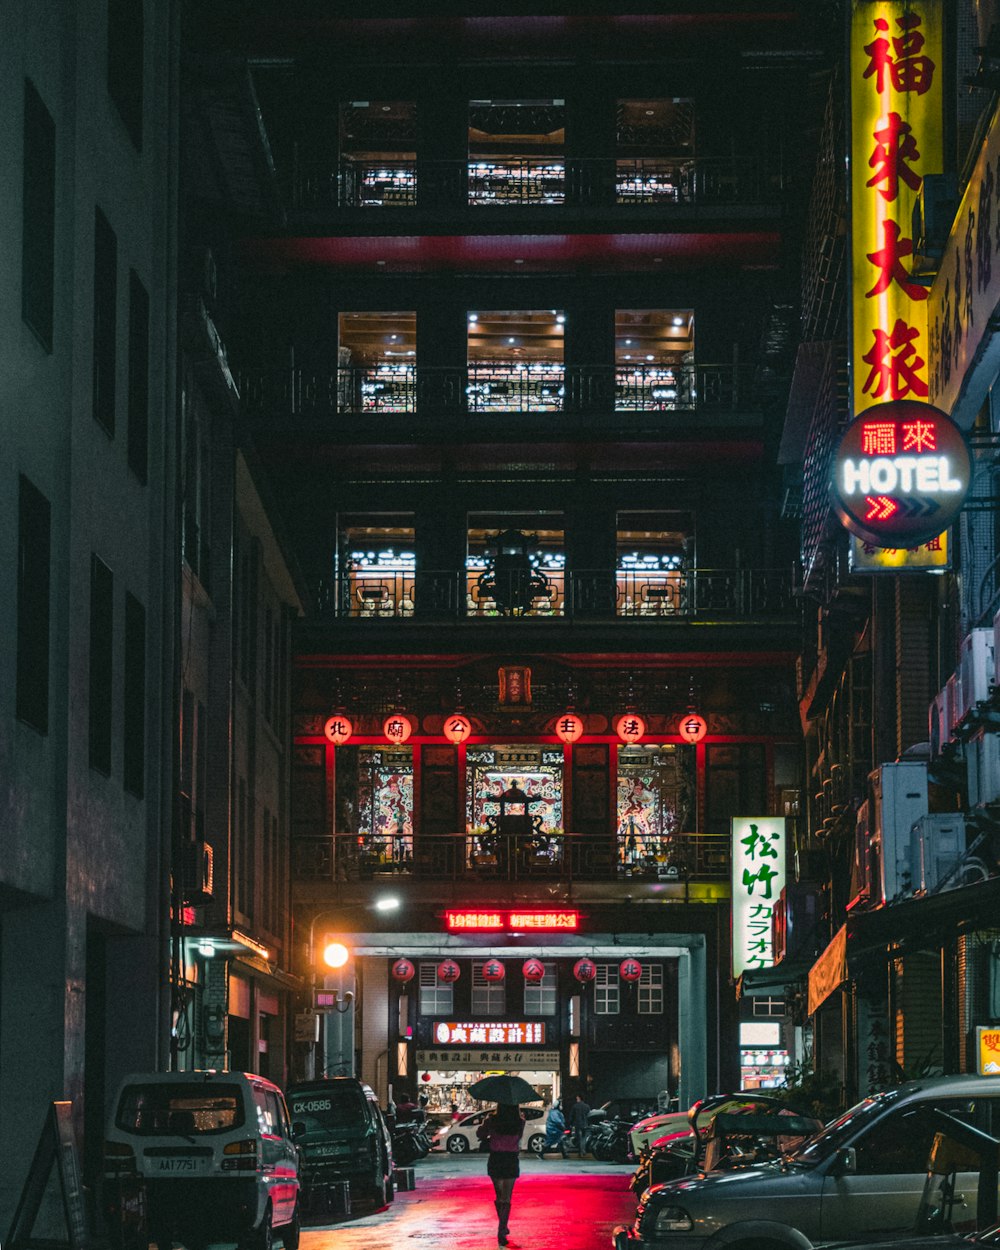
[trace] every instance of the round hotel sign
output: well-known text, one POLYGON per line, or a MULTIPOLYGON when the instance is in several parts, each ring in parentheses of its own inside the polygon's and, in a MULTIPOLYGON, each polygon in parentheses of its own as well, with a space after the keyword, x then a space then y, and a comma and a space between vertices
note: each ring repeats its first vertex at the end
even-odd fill
POLYGON ((963 433, 947 414, 928 404, 910 400, 897 400, 867 409, 853 421, 844 434, 834 460, 832 492, 835 510, 846 528, 864 541, 883 548, 914 548, 942 534, 961 510, 971 479, 971 458, 963 433))

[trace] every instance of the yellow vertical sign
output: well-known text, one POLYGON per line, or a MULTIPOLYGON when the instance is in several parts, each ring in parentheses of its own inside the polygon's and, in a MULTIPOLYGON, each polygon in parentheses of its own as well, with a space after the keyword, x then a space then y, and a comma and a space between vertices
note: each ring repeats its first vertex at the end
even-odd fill
POLYGON ((852 417, 877 404, 898 399, 929 399, 927 286, 913 280, 911 272, 914 251, 913 214, 924 176, 943 171, 943 17, 941 0, 852 0, 849 70, 851 110, 852 353, 851 357, 852 417))

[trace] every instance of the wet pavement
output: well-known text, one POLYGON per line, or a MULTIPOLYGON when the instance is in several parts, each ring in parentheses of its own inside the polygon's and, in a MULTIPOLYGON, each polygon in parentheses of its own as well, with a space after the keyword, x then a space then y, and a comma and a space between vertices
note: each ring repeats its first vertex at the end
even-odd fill
MULTIPOLYGON (((485 1155, 441 1156, 432 1155, 415 1164, 416 1189, 397 1193, 394 1202, 378 1213, 364 1207, 346 1218, 317 1217, 308 1219, 302 1230, 301 1250, 391 1250, 441 1246, 448 1250, 490 1250, 497 1245, 492 1185, 485 1173, 485 1155)), ((610 1250, 613 1226, 633 1220, 637 1201, 628 1189, 631 1167, 553 1157, 539 1160, 522 1156, 520 1178, 516 1181, 510 1219, 510 1250, 610 1250)))

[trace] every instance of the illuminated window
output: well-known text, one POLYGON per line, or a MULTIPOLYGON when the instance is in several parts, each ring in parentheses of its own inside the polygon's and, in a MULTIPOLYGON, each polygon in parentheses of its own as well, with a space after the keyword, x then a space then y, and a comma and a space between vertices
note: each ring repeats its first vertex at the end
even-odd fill
POLYGON ((339 519, 338 546, 336 557, 334 594, 338 615, 376 619, 414 616, 416 563, 413 515, 405 513, 342 514, 339 519))
POLYGON ((340 108, 340 147, 341 155, 339 199, 344 206, 368 208, 387 208, 410 207, 416 204, 417 192, 416 141, 417 122, 415 101, 379 100, 343 102, 340 108))
POLYGON ((338 331, 337 409, 341 412, 372 414, 389 413, 413 413, 416 407, 416 312, 341 312, 338 331))
POLYGON ((474 1017, 498 1017, 503 1015, 506 1010, 506 990, 505 981, 493 982, 486 980, 483 975, 483 968, 486 961, 478 960, 473 962, 472 971, 471 1011, 474 1017))
POLYGON ((524 1012, 526 1016, 551 1016, 557 1013, 557 966, 555 962, 544 961, 543 966, 545 970, 543 978, 540 982, 524 982, 524 1012))
POLYGON ((644 512, 622 511, 617 516, 617 533, 616 614, 620 616, 675 616, 689 614, 693 608, 693 588, 690 575, 694 564, 694 516, 688 512, 644 512))
POLYGON ((669 412, 694 410, 698 401, 698 383, 694 360, 694 313, 689 309, 666 310, 618 310, 615 314, 615 356, 616 378, 615 406, 617 411, 669 412))
POLYGON ((663 966, 659 964, 644 964, 638 985, 637 1006, 637 1012, 641 1015, 653 1015, 662 1014, 664 1009, 663 966))
POLYGON ((453 984, 438 981, 437 962, 427 962, 421 961, 419 965, 419 1011, 421 1015, 430 1016, 449 1015, 453 1010, 453 984))
POLYGON ((562 204, 565 200, 565 101, 560 99, 536 100, 487 100, 470 100, 468 138, 469 147, 468 192, 470 205, 491 206, 562 204))
POLYGON ((466 391, 469 411, 477 413, 531 411, 540 412, 561 411, 564 405, 564 338, 566 330, 566 316, 559 309, 519 311, 473 311, 468 314, 467 328, 468 377, 466 391))
POLYGON ((597 963, 596 970, 594 1004, 594 1012, 598 1015, 617 1015, 620 1011, 620 992, 619 969, 617 964, 597 963))
POLYGON ((616 181, 618 202, 625 204, 650 204, 681 203, 693 200, 695 189, 695 121, 693 100, 680 98, 618 99, 616 121, 616 181))
POLYGON ((469 513, 468 523, 466 567, 466 615, 494 617, 504 615, 557 616, 564 614, 565 580, 565 541, 562 515, 558 513, 497 513, 469 513))

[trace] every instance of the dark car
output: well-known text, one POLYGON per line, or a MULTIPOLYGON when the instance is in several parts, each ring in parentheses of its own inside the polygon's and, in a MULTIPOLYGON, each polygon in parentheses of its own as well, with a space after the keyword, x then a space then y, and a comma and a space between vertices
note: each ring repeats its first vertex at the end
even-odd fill
POLYGON ((327 1199, 333 1183, 348 1181, 352 1200, 369 1201, 381 1208, 394 1198, 393 1165, 391 1139, 374 1091, 362 1081, 347 1076, 296 1083, 287 1090, 287 1099, 296 1134, 295 1139, 302 1152, 302 1192, 305 1208, 314 1208, 327 1199))

